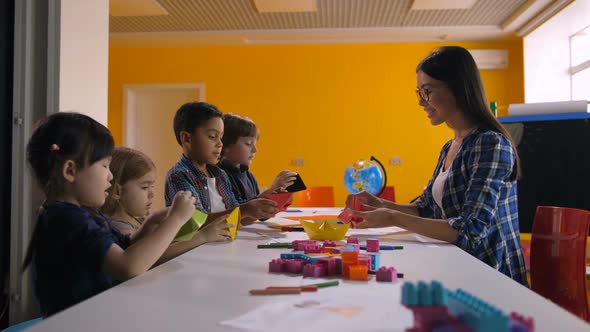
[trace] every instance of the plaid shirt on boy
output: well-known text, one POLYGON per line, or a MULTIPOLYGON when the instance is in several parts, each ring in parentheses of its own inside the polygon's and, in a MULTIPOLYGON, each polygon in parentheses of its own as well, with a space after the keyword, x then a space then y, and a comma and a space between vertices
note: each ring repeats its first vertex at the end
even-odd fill
POLYGON ((415 203, 422 217, 448 220, 449 225, 459 233, 455 245, 521 284, 528 285, 520 240, 518 213, 516 180, 509 179, 514 170, 516 155, 509 140, 497 131, 477 129, 465 138, 455 159, 452 163, 443 189, 442 210, 435 202, 432 195, 433 182, 441 170, 451 144, 450 141, 442 148, 434 174, 423 193, 415 203))
MULTIPOLYGON (((195 207, 203 212, 210 213, 211 209, 211 204, 208 189, 207 180, 207 176, 193 165, 191 160, 183 154, 180 159, 167 173, 165 185, 165 196, 166 206, 170 206, 176 193, 180 191, 190 191, 196 199, 195 203, 195 207)), ((216 179, 216 187, 225 204, 226 209, 231 209, 239 204, 234 196, 228 176, 225 172, 216 166, 212 165, 207 165, 207 169, 212 176, 216 179)))

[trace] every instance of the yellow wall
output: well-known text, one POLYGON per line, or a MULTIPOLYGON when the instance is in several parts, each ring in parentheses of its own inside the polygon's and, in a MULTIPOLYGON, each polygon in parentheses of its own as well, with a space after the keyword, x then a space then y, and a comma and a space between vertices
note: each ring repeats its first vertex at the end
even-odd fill
MULTIPOLYGON (((299 172, 308 186, 323 185, 335 185, 337 205, 342 205, 347 194, 343 184, 344 168, 357 159, 373 155, 385 163, 390 178, 389 183, 395 185, 398 202, 407 202, 419 194, 431 175, 441 147, 451 136, 451 131, 445 126, 432 127, 417 102, 415 94, 415 68, 418 62, 441 43, 407 43, 400 44, 228 46, 168 48, 111 48, 109 64, 109 127, 119 143, 122 136, 122 84, 188 83, 201 82, 206 83, 206 100, 216 105, 224 112, 238 113, 250 117, 258 124, 262 134, 257 155, 251 168, 262 186, 268 186, 276 173, 286 168, 299 172), (390 166, 387 161, 396 154, 404 163, 400 166, 390 166), (291 160, 298 156, 304 157, 305 166, 291 166, 291 160)), ((459 45, 469 48, 501 48, 509 50, 510 62, 507 70, 482 71, 482 76, 489 99, 498 101, 501 113, 509 103, 522 103, 524 98, 522 41, 492 43, 464 43, 459 45)), ((172 124, 165 124, 171 129, 164 133, 172 135, 172 124)))

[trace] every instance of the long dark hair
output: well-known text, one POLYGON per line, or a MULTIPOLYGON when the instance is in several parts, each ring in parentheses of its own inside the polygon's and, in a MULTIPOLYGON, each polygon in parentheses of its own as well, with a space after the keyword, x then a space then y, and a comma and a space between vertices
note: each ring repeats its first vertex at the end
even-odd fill
MULTIPOLYGON (((114 140, 109 130, 104 126, 86 115, 70 112, 59 112, 39 121, 27 145, 26 158, 31 167, 35 177, 46 197, 47 201, 51 201, 63 193, 63 178, 61 174, 62 167, 67 160, 72 160, 80 170, 91 165, 97 161, 112 155, 114 147, 114 140)), ((37 225, 35 225, 22 268, 25 269, 31 262, 37 240, 37 225)), ((39 212, 43 212, 43 205, 39 212)))
POLYGON ((511 181, 520 178, 520 161, 515 144, 511 137, 506 130, 495 117, 490 110, 478 68, 471 54, 466 49, 456 46, 445 46, 434 51, 419 63, 415 72, 421 71, 434 79, 444 82, 452 92, 459 108, 464 115, 479 127, 485 129, 493 130, 502 134, 509 140, 511 144, 516 157, 516 161, 514 169, 511 175, 511 181))

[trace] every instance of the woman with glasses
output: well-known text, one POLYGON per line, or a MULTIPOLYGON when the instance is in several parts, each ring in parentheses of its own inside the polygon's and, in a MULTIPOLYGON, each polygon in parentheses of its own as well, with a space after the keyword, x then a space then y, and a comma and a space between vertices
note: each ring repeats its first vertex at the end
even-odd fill
POLYGON ((472 56, 466 49, 459 47, 442 47, 423 59, 417 67, 417 92, 419 103, 432 125, 447 124, 454 132, 454 138, 443 146, 432 177, 422 194, 414 203, 405 205, 392 203, 364 192, 356 194, 364 204, 363 211, 348 211, 353 215, 365 219, 356 226, 360 228, 397 226, 422 235, 452 243, 521 284, 527 285, 526 274, 519 233, 516 181, 519 176, 519 161, 514 144, 505 130, 489 109, 479 72, 472 56))

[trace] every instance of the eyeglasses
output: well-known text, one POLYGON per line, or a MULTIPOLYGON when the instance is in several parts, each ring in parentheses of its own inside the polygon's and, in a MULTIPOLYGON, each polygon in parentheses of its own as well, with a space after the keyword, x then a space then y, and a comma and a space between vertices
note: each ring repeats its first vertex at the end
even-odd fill
POLYGON ((416 89, 416 94, 419 100, 419 101, 423 101, 428 102, 430 98, 430 95, 432 92, 433 91, 428 88, 424 88, 420 89, 416 89))
POLYGON ((430 94, 432 93, 432 87, 437 88, 441 86, 429 86, 429 87, 418 89, 415 91, 419 101, 422 101, 429 102, 430 98, 430 94))

